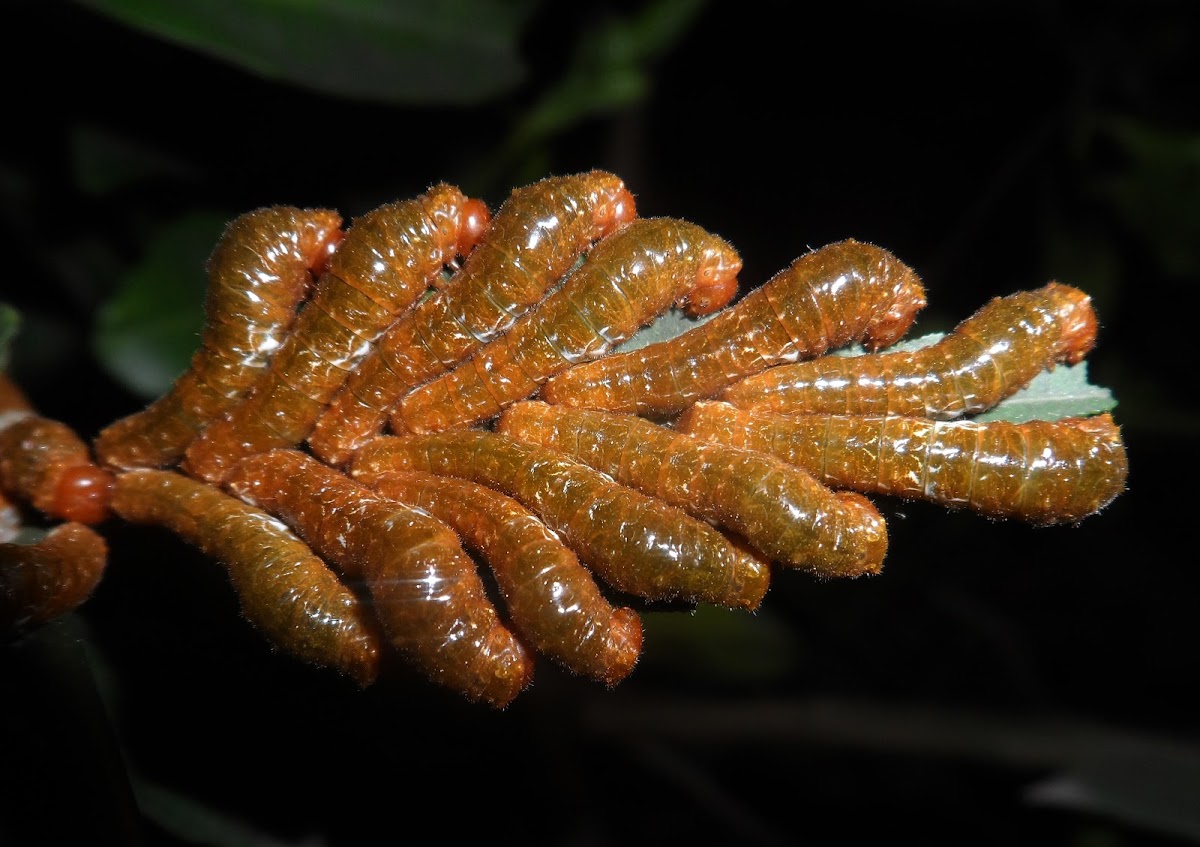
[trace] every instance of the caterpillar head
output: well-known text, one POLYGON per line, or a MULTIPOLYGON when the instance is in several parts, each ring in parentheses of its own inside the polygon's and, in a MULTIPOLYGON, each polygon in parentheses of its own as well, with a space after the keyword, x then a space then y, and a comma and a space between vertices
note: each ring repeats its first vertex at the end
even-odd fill
POLYGON ((709 245, 702 253, 695 282, 683 298, 687 313, 694 317, 712 313, 728 304, 737 291, 738 279, 743 263, 739 254, 730 244, 722 239, 712 236, 709 245))

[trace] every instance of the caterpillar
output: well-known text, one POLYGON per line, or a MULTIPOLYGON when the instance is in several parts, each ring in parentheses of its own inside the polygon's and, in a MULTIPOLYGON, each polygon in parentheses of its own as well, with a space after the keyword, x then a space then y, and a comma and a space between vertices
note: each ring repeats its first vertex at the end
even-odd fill
POLYGON ((445 372, 505 331, 567 273, 594 241, 603 238, 636 216, 634 199, 620 178, 602 170, 573 175, 550 177, 513 191, 496 213, 480 243, 445 287, 391 326, 318 420, 307 443, 315 455, 330 464, 342 465, 356 446, 384 430, 392 406, 410 389, 445 372))
POLYGON ((670 340, 575 366, 549 379, 541 389, 540 398, 546 402, 667 418, 699 399, 708 398, 736 381, 774 365, 823 354, 828 350, 859 340, 872 351, 892 344, 906 332, 925 303, 924 289, 916 273, 889 252, 871 244, 846 239, 809 252, 714 318, 670 340))
POLYGON ((112 423, 98 434, 93 446, 100 461, 115 468, 162 467, 175 463, 203 427, 232 407, 246 394, 284 340, 300 303, 308 295, 313 275, 320 273, 342 237, 340 216, 331 210, 279 206, 260 209, 235 218, 224 231, 207 262, 208 285, 205 305, 206 323, 201 342, 186 372, 175 381, 171 389, 146 409, 112 423))
POLYGON ((419 298, 462 250, 469 250, 486 224, 486 209, 453 186, 441 183, 414 199, 386 204, 354 222, 317 284, 315 294, 302 307, 294 326, 263 376, 247 397, 188 446, 182 467, 190 474, 217 484, 239 457, 279 447, 301 444, 346 377, 369 352, 384 329, 419 298))
POLYGON ((360 483, 298 451, 279 449, 242 459, 233 468, 225 485, 231 493, 280 517, 318 553, 350 576, 363 576, 390 643, 430 679, 473 700, 503 709, 531 682, 533 662, 521 643, 500 621, 471 560, 451 528, 422 511, 378 495, 360 483))
POLYGON ((141 469, 118 475, 111 504, 115 513, 129 523, 162 526, 222 563, 240 600, 243 616, 266 636, 274 646, 303 661, 337 669, 365 688, 376 679, 380 662, 380 634, 367 608, 310 548, 271 515, 213 487, 170 470, 141 469))
POLYGON ((24 396, 4 374, 0 374, 0 489, 21 501, 30 503, 46 517, 90 525, 99 524, 109 517, 108 503, 114 476, 109 470, 94 463, 89 446, 67 424, 35 414, 24 396))
POLYGON ((66 522, 52 527, 43 537, 31 543, 0 542, 0 634, 13 635, 60 617, 82 605, 91 595, 99 583, 106 568, 107 546, 103 538, 88 526, 75 522, 66 522))
POLYGON ((1061 361, 1074 364, 1082 360, 1095 344, 1097 321, 1089 296, 1073 287, 1053 282, 1039 289, 993 299, 937 343, 914 351, 873 353, 855 357, 828 356, 779 366, 745 378, 724 390, 719 398, 740 408, 767 410, 788 414, 816 413, 920 416, 945 420, 986 411, 1024 386, 1039 373, 1061 361))
POLYGON ((679 429, 701 438, 769 453, 804 468, 828 485, 938 503, 953 509, 966 508, 994 518, 1015 518, 1039 525, 1074 523, 1103 509, 1124 490, 1128 465, 1121 433, 1109 414, 1052 421, 1007 422, 939 421, 907 416, 825 415, 784 416, 776 413, 741 410, 722 402, 699 402, 680 416, 679 429))
POLYGON ((888 547, 885 520, 863 495, 851 493, 835 493, 797 467, 763 453, 706 442, 635 416, 557 406, 529 401, 510 406, 499 419, 496 430, 524 442, 559 450, 628 485, 741 535, 757 550, 779 564, 806 569, 826 578, 879 573, 888 547))
POLYGON ((708 314, 726 305, 736 291, 742 259, 726 241, 689 222, 666 218, 636 219, 594 246, 585 263, 565 279, 564 284, 522 317, 507 331, 459 366, 403 397, 391 417, 391 428, 394 433, 439 431, 488 420, 510 403, 533 394, 546 379, 576 363, 596 359, 672 305, 685 307, 691 315, 708 314))
POLYGON ((755 609, 769 586, 770 565, 730 541, 713 527, 662 501, 616 483, 607 476, 557 451, 518 442, 508 436, 483 430, 454 430, 430 435, 378 436, 357 450, 349 465, 349 475, 369 485, 385 474, 413 470, 470 479, 508 494, 539 515, 552 530, 559 534, 587 567, 616 589, 647 599, 710 603, 733 608, 755 609))
POLYGON ((569 670, 614 686, 632 672, 640 652, 642 640, 641 620, 632 608, 613 608, 577 557, 537 516, 511 498, 495 490, 467 480, 414 472, 380 475, 371 485, 379 494, 426 511, 451 526, 466 544, 490 564, 516 632, 536 649, 569 670))

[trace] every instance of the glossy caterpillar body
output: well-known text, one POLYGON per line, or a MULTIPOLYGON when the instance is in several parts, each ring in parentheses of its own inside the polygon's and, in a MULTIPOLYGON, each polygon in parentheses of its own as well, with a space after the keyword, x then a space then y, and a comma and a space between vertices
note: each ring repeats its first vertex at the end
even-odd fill
POLYGON ((762 604, 775 570, 845 578, 880 572, 888 546, 887 525, 866 495, 913 497, 1037 524, 1078 521, 1106 507, 1124 488, 1127 460, 1112 417, 1020 424, 935 421, 991 407, 1051 365, 1082 359, 1094 342, 1096 321, 1085 293, 1058 283, 993 301, 928 352, 835 358, 825 353, 856 341, 876 351, 904 336, 926 296, 916 272, 881 247, 850 239, 808 252, 730 307, 742 261, 734 246, 687 220, 636 218, 633 197, 617 175, 594 171, 546 179, 514 190, 495 213, 446 183, 356 218, 344 234, 336 212, 276 207, 242 215, 229 226, 209 260, 208 323, 191 366, 162 399, 104 429, 91 446, 63 424, 39 416, 7 379, 0 379, 0 622, 9 631, 34 626, 82 604, 104 571, 104 541, 92 528, 111 518, 166 527, 224 565, 246 618, 283 651, 370 685, 391 649, 427 678, 471 700, 503 709, 531 683, 537 655, 611 686, 631 674, 643 647, 637 603, 711 603, 749 611, 762 604), (674 339, 615 356, 609 348, 674 305, 712 318, 674 339), (769 407, 792 403, 791 394, 843 413, 785 417, 714 401, 769 407), (15 539, 30 522, 51 525, 29 544, 15 539), (478 569, 490 567, 498 596, 491 597, 478 569))

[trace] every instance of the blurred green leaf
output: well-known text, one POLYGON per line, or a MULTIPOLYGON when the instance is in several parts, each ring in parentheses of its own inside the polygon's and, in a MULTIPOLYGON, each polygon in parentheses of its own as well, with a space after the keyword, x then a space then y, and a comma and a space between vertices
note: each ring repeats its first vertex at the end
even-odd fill
POLYGON ((19 330, 20 324, 20 316, 16 309, 6 303, 0 302, 0 373, 7 372, 10 359, 10 347, 19 330))
POLYGON ((1131 232, 1148 244, 1164 270, 1174 277, 1184 279, 1200 275, 1200 205, 1195 201, 1200 194, 1200 133, 1169 130, 1135 121, 1113 119, 1100 126, 1100 135, 1116 145, 1127 156, 1128 164, 1121 173, 1097 180, 1097 191, 1119 216, 1131 232))
POLYGON ((653 76, 649 64, 676 43, 704 5, 705 0, 659 0, 646 5, 629 17, 613 17, 583 34, 568 67, 556 83, 546 91, 513 130, 502 152, 491 166, 493 171, 511 168, 514 161, 533 154, 542 142, 589 117, 613 112, 637 102, 648 94, 653 76))
POLYGON ((531 0, 446 0, 434 4, 409 0, 176 0, 170 3, 151 0, 75 0, 83 5, 152 35, 203 52, 259 75, 334 95, 389 103, 469 105, 505 92, 521 81, 525 72, 518 54, 518 36, 536 4, 531 0))
POLYGON ((71 135, 71 150, 77 182, 83 190, 93 194, 102 194, 116 190, 150 177, 162 176, 177 180, 194 178, 198 176, 186 163, 129 139, 96 128, 79 127, 71 135))
POLYGON ((1098 747, 1067 769, 1028 787, 1025 799, 1036 805, 1070 809, 1104 816, 1192 840, 1200 840, 1200 759, 1194 750, 1146 746, 1141 747, 1105 749, 1098 747))
POLYGON ((149 399, 163 393, 187 366, 198 342, 204 319, 205 261, 227 224, 228 216, 209 213, 191 215, 163 227, 153 238, 141 262, 122 279, 114 297, 98 313, 93 342, 98 360, 113 377, 133 391, 149 399))

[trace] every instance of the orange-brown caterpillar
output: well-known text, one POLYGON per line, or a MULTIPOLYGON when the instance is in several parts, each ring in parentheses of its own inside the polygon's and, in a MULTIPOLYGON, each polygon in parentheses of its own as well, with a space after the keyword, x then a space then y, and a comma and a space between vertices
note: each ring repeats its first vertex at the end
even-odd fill
POLYGON ((67 425, 41 416, 27 409, 12 409, 0 413, 0 488, 19 501, 30 503, 47 517, 87 524, 98 524, 107 518, 113 476, 110 471, 94 463, 87 444, 67 425))
POLYGON ((491 566, 515 629, 538 651, 554 659, 569 670, 615 685, 631 673, 639 656, 642 640, 641 622, 634 609, 613 607, 572 551, 534 514, 509 496, 472 481, 416 472, 379 476, 372 485, 381 495, 423 509, 454 528, 468 547, 478 552, 491 566))
POLYGON ((429 678, 468 697, 502 709, 530 682, 534 664, 522 645, 500 621, 474 566, 451 528, 422 511, 378 495, 361 484, 295 450, 276 450, 241 460, 230 473, 226 487, 236 495, 279 516, 325 558, 352 576, 363 576, 390 642, 429 678))
POLYGON ((720 398, 741 408, 775 411, 786 414, 824 413, 877 415, 892 414, 947 419, 986 411, 1030 382, 1037 374, 1059 362, 1078 363, 1094 345, 1097 321, 1088 296, 1075 288, 1053 282, 1041 288, 994 299, 936 343, 914 351, 877 353, 854 357, 826 356, 808 361, 781 365, 744 379, 726 389, 720 398))
POLYGON ((379 341, 375 352, 365 359, 318 422, 308 442, 315 455, 332 464, 343 464, 355 447, 383 430, 391 407, 409 390, 443 373, 508 329, 516 319, 542 298, 578 260, 594 241, 604 237, 635 216, 634 200, 621 179, 601 170, 576 175, 551 177, 513 191, 496 214, 482 240, 447 285, 394 324, 379 341))
POLYGON ((357 450, 350 464, 351 475, 367 484, 396 471, 415 470, 470 479, 506 493, 536 513, 576 552, 582 562, 615 588, 646 599, 706 602, 735 608, 756 609, 769 586, 770 566, 733 544, 713 527, 662 501, 613 482, 609 477, 555 450, 518 442, 501 434, 476 430, 454 430, 430 435, 379 436, 357 450))
POLYGON ((457 188, 442 183, 414 199, 387 204, 355 221, 317 284, 315 295, 304 304, 289 335, 248 397, 203 432, 188 448, 183 465, 191 475, 217 483, 240 456, 301 443, 348 375, 373 348, 373 343, 392 321, 415 302, 462 250, 468 250, 484 225, 485 212, 477 201, 469 200, 457 188))
POLYGON ((628 485, 741 535, 756 549, 781 565, 804 568, 826 578, 879 573, 888 547, 885 520, 868 500, 860 494, 832 492, 799 468, 763 453, 706 442, 631 415, 524 402, 509 407, 499 420, 496 430, 523 441, 559 450, 628 485))
POLYGON ((107 544, 94 530, 80 523, 69 522, 55 526, 43 537, 32 543, 0 543, 0 633, 17 633, 49 621, 75 609, 91 596, 106 568, 107 544))
POLYGON ((177 379, 171 390, 142 411, 117 421, 102 431, 94 443, 99 460, 116 468, 163 467, 180 459, 187 445, 204 426, 237 403, 267 366, 272 355, 283 343, 299 304, 308 293, 313 275, 320 273, 341 236, 341 218, 335 211, 277 206, 257 210, 238 217, 227 226, 206 264, 209 279, 205 307, 207 320, 200 347, 194 355, 187 371, 177 379))
POLYGON ((742 410, 721 402, 699 402, 681 417, 679 428, 702 438, 766 452, 802 467, 831 486, 935 502, 953 508, 967 508, 996 518, 1015 518, 1038 524, 1076 522, 1101 510, 1124 490, 1128 462, 1119 430, 1109 414, 1056 421, 1005 422, 939 421, 906 416, 813 415, 793 416, 742 410))
POLYGON ((735 292, 742 259, 730 244, 694 224, 669 218, 635 220, 595 245, 582 266, 566 278, 564 284, 515 323, 512 328, 456 368, 405 396, 390 418, 393 432, 432 432, 476 423, 492 417, 512 402, 532 395, 547 378, 581 361, 595 360, 674 304, 694 315, 707 314, 726 305, 735 292))
POLYGON ((681 411, 696 400, 711 397, 733 382, 778 364, 821 354, 859 340, 871 350, 892 344, 906 332, 917 313, 925 304, 924 289, 916 273, 887 251, 873 245, 847 239, 805 254, 735 304, 699 326, 671 340, 573 367, 547 381, 539 397, 550 403, 666 417, 681 411))
POLYGON ((273 645, 307 662, 339 669, 365 687, 376 679, 380 658, 379 635, 366 607, 304 543, 270 515, 214 487, 170 471, 146 469, 127 472, 117 477, 112 505, 116 514, 129 522, 163 526, 225 565, 245 617, 265 634, 273 645))

